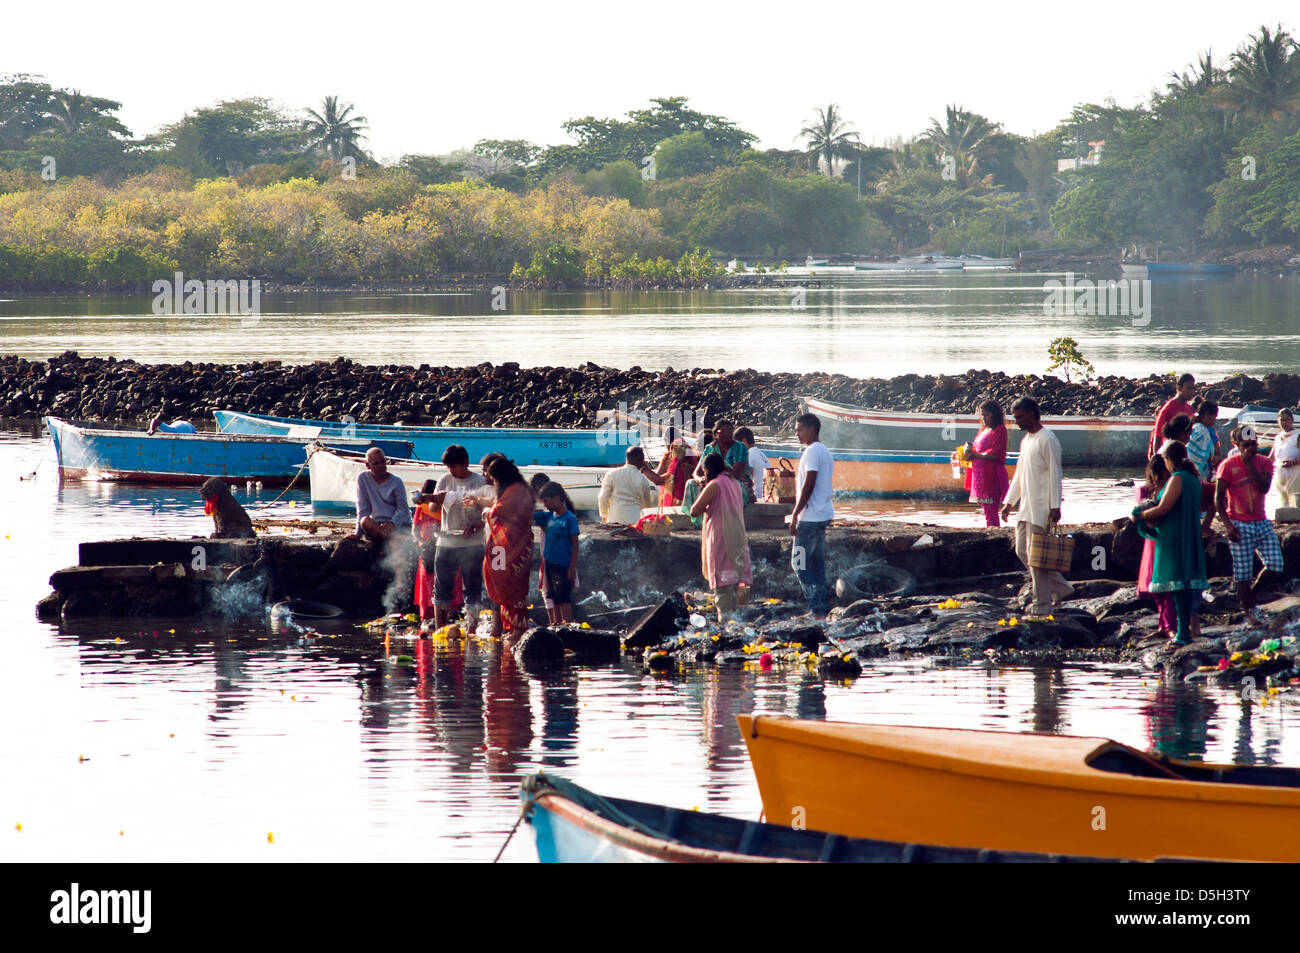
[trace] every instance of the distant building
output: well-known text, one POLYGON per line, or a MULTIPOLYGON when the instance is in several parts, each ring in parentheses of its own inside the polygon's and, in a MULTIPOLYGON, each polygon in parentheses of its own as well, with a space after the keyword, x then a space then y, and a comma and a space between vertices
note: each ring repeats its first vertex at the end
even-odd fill
POLYGON ((1058 159, 1058 172, 1076 169, 1086 166, 1094 166, 1100 163, 1101 154, 1105 145, 1105 139, 1089 143, 1090 151, 1087 157, 1078 157, 1058 159))

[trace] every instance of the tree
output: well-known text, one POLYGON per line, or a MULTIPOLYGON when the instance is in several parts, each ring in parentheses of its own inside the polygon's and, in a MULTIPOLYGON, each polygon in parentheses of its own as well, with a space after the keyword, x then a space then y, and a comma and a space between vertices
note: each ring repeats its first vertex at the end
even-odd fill
POLYGON ((963 188, 968 186, 972 180, 978 177, 982 158, 989 148, 991 138, 1001 130, 999 125, 978 114, 966 111, 959 105, 948 105, 946 109, 944 123, 932 118, 930 126, 920 137, 920 141, 927 144, 935 151, 937 161, 949 156, 953 160, 957 183, 963 188))
POLYGON ((824 109, 817 110, 813 121, 799 131, 799 135, 805 137, 808 154, 815 160, 824 161, 827 177, 834 176, 834 160, 837 156, 847 159, 855 156, 861 145, 859 135, 845 123, 836 104, 830 104, 824 109))
POLYGON ((1049 343, 1048 354, 1051 361, 1047 369, 1049 373, 1058 369, 1062 370, 1066 381, 1070 383, 1072 373, 1077 374, 1083 382, 1095 376, 1095 367, 1083 357, 1078 348, 1077 341, 1070 336, 1056 338, 1049 343))
POLYGON ((1274 33, 1262 25, 1259 34, 1250 36, 1245 44, 1231 55, 1228 72, 1227 102, 1248 114, 1274 118, 1300 110, 1300 60, 1297 56, 1297 42, 1279 25, 1274 33))
POLYGON ((1198 54, 1197 63, 1191 64, 1190 69, 1181 73, 1171 72, 1167 90, 1170 96, 1204 95, 1223 82, 1226 77, 1225 71, 1214 64, 1212 52, 1207 50, 1204 54, 1198 54))
POLYGON ((711 171, 723 162, 723 158, 710 144, 702 132, 696 131, 677 134, 660 143, 654 154, 656 178, 668 180, 706 173, 711 171))
POLYGON ((253 97, 245 99, 224 101, 210 107, 204 107, 163 128, 156 134, 145 139, 143 146, 162 162, 186 168, 198 176, 235 175, 256 164, 282 161, 306 151, 302 124, 265 98, 253 97))
POLYGON ((351 104, 340 104, 337 96, 328 96, 323 100, 321 113, 311 109, 305 109, 308 118, 304 124, 304 131, 310 140, 307 148, 325 148, 332 159, 337 162, 345 155, 355 156, 361 152, 359 142, 363 137, 360 133, 367 128, 365 117, 350 115, 355 107, 351 104))

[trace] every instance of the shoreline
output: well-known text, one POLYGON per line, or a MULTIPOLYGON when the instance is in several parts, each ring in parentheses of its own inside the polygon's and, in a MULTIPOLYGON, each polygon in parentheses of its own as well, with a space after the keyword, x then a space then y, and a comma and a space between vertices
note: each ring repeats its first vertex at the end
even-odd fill
MULTIPOLYGON (((796 374, 695 367, 688 370, 603 367, 589 361, 577 367, 522 367, 516 362, 459 366, 363 365, 344 358, 300 364, 280 362, 145 364, 129 359, 85 357, 69 351, 42 361, 0 355, 0 418, 25 423, 50 415, 70 420, 122 424, 141 423, 156 413, 208 425, 217 409, 303 418, 340 420, 349 415, 361 422, 457 426, 593 428, 601 425, 600 410, 619 408, 702 414, 709 424, 723 417, 783 434, 789 430, 801 396, 814 396, 837 403, 893 411, 951 414, 972 413, 983 399, 994 399, 1006 407, 1025 393, 1039 401, 1044 416, 1133 417, 1151 419, 1174 391, 1170 376, 1152 374, 1145 378, 1103 377, 1089 385, 1036 375, 1016 375, 972 369, 961 375, 901 375, 886 379, 823 373, 796 374)), ((1201 394, 1229 407, 1257 404, 1284 406, 1300 404, 1300 374, 1268 374, 1259 379, 1245 374, 1199 385, 1201 394)))

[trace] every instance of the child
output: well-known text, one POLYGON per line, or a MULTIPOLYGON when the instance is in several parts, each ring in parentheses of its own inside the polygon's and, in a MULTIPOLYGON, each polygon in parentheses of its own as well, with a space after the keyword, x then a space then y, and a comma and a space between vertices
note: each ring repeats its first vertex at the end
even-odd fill
POLYGON ((426 629, 430 626, 434 608, 433 590, 434 560, 438 530, 441 524, 440 508, 432 503, 420 502, 423 497, 435 493, 436 481, 429 479, 424 482, 420 493, 415 496, 415 506, 412 521, 412 533, 419 556, 414 587, 414 600, 418 608, 421 621, 426 629))
MULTIPOLYGON (((556 604, 552 597, 547 584, 545 559, 543 557, 539 566, 538 589, 548 614, 548 618, 552 618, 556 604)), ((538 472, 529 481, 535 502, 541 505, 540 494, 542 489, 552 482, 546 474, 538 472)), ((561 490, 564 494, 565 507, 576 516, 576 508, 567 493, 561 485, 561 490)), ((575 575, 574 588, 578 587, 579 581, 575 575)))
POLYGON ((544 529, 544 539, 542 553, 547 591, 554 604, 553 608, 548 606, 548 617, 551 624, 573 622, 572 591, 576 581, 579 534, 578 520, 566 504, 567 495, 562 487, 555 483, 549 483, 539 491, 538 495, 546 510, 534 514, 535 523, 544 529))
POLYGON ((747 476, 750 482, 750 489, 755 500, 760 500, 764 498, 764 479, 766 471, 770 465, 767 455, 756 446, 754 435, 751 429, 747 427, 740 427, 735 432, 735 439, 744 444, 747 449, 748 459, 747 476))
POLYGON ((1220 461, 1216 426, 1219 408, 1216 402, 1208 399, 1198 403, 1196 410, 1197 415, 1187 447, 1188 455, 1197 469, 1202 481, 1202 535, 1207 538, 1213 537, 1212 525, 1214 518, 1214 477, 1217 465, 1220 461))

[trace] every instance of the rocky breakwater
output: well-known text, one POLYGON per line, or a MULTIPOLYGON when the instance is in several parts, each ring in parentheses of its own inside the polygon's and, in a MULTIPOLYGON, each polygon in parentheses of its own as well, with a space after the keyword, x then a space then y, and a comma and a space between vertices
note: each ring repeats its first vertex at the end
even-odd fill
MULTIPOLYGON (((939 413, 973 413, 980 402, 991 398, 1006 407, 1024 393, 1037 398, 1047 415, 1132 415, 1150 418, 1173 391, 1167 375, 1136 379, 1105 377, 1090 384, 1068 383, 1054 377, 1016 376, 973 369, 962 375, 925 376, 906 374, 887 379, 859 379, 833 374, 800 374, 702 368, 653 370, 604 368, 589 362, 578 367, 522 367, 514 363, 465 366, 362 365, 343 359, 299 365, 270 361, 228 365, 207 363, 155 364, 66 354, 43 361, 0 356, 0 417, 23 419, 51 415, 80 421, 139 422, 161 411, 204 424, 216 409, 338 420, 348 416, 363 422, 495 426, 595 427, 601 422, 599 410, 623 406, 666 414, 700 412, 709 423, 723 417, 787 434, 801 395, 812 395, 836 402, 894 410, 939 413)), ((1250 402, 1281 405, 1300 403, 1300 375, 1276 374, 1259 379, 1241 374, 1206 386, 1202 392, 1231 407, 1250 402)))

